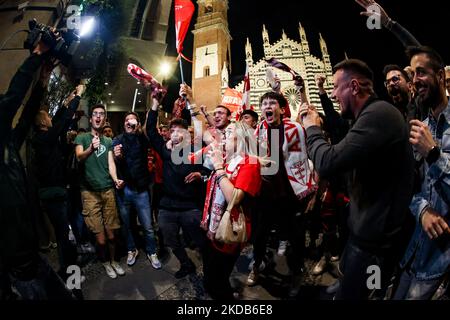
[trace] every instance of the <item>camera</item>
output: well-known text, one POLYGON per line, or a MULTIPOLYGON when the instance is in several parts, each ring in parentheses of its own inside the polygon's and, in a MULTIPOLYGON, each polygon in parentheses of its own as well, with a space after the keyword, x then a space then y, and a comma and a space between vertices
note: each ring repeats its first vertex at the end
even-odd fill
POLYGON ((29 29, 30 31, 27 38, 24 43, 24 48, 32 51, 37 45, 40 40, 50 48, 50 55, 59 60, 63 65, 68 66, 72 58, 80 43, 79 36, 74 33, 73 30, 61 29, 54 30, 59 33, 61 37, 57 38, 51 27, 38 22, 34 19, 29 21, 29 29))

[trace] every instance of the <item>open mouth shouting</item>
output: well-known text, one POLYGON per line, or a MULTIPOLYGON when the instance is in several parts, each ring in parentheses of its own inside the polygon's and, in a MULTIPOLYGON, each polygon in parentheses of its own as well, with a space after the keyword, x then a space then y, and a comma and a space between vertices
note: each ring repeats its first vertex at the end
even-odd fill
POLYGON ((272 111, 266 111, 265 113, 265 117, 268 122, 270 123, 274 121, 274 112, 272 111))

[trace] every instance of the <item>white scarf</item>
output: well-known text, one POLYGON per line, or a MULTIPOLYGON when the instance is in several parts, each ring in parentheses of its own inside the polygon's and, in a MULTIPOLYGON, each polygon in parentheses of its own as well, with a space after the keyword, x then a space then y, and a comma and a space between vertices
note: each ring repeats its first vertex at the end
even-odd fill
MULTIPOLYGON (((284 142, 282 147, 283 159, 290 184, 299 201, 317 190, 317 184, 314 178, 313 168, 313 164, 308 158, 306 142, 306 133, 304 129, 299 123, 291 121, 290 119, 284 118, 282 122, 284 127, 284 142)), ((269 140, 268 142, 268 130, 271 130, 265 119, 257 129, 256 132, 260 146, 266 148, 271 145, 269 140)), ((266 150, 271 150, 274 148, 269 148, 266 150)))
MULTIPOLYGON (((217 179, 217 175, 215 173, 210 177, 210 182, 208 186, 208 193, 205 205, 201 226, 205 230, 207 230, 207 235, 209 239, 213 240, 221 219, 227 207, 227 203, 224 195, 218 183, 217 179)), ((235 156, 230 162, 226 168, 226 173, 228 178, 230 178, 238 173, 235 171, 244 158, 241 156, 235 156)))

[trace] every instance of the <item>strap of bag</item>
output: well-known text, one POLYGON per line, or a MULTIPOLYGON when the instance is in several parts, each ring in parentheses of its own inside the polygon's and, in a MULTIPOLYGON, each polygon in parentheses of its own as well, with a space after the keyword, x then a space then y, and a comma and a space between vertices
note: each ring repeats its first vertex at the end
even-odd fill
POLYGON ((236 188, 234 188, 233 191, 232 198, 230 202, 228 204, 226 211, 230 212, 230 214, 232 210, 236 201, 237 193, 238 195, 236 188))

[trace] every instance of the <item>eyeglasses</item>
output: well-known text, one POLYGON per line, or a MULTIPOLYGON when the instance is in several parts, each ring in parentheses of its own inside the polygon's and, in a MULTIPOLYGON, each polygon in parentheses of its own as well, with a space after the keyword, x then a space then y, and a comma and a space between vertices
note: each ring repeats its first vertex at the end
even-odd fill
POLYGON ((92 115, 93 117, 97 117, 97 116, 101 117, 105 117, 105 112, 93 112, 92 115))
POLYGON ((399 82, 402 79, 398 76, 394 76, 391 78, 386 80, 384 83, 386 87, 392 82, 394 83, 394 84, 399 82))

